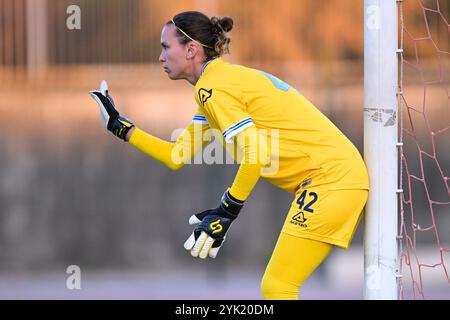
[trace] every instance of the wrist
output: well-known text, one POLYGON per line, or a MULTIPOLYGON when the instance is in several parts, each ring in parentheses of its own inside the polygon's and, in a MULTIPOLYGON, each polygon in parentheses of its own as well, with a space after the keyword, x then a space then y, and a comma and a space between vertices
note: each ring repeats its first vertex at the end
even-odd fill
POLYGON ((241 210, 244 204, 244 201, 241 201, 235 198, 229 193, 229 189, 227 189, 223 195, 221 201, 221 203, 219 207, 222 211, 228 215, 233 218, 236 218, 241 210))
POLYGON ((235 183, 235 181, 231 186, 228 191, 231 196, 239 201, 244 202, 245 202, 249 194, 244 189, 244 191, 239 187, 235 186, 239 183, 235 183))
POLYGON ((133 127, 129 129, 129 130, 125 136, 125 141, 128 142, 130 141, 128 140, 130 140, 133 133, 136 128, 134 125, 133 127))
POLYGON ((134 126, 133 122, 126 118, 119 115, 116 119, 112 120, 110 125, 108 125, 108 130, 109 130, 116 136, 124 141, 127 141, 126 137, 128 133, 134 126))
POLYGON ((235 197, 231 194, 230 189, 228 189, 227 193, 230 199, 235 202, 239 204, 242 204, 246 201, 244 200, 240 200, 235 197))

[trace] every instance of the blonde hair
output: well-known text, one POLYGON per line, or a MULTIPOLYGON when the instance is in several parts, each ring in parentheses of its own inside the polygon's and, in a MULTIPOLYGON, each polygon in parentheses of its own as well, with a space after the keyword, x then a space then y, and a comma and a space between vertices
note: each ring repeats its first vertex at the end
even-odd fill
POLYGON ((230 52, 231 37, 229 34, 233 26, 233 20, 228 17, 219 17, 213 16, 211 19, 211 23, 213 24, 214 30, 217 36, 217 40, 214 47, 215 51, 220 55, 222 55, 230 52))

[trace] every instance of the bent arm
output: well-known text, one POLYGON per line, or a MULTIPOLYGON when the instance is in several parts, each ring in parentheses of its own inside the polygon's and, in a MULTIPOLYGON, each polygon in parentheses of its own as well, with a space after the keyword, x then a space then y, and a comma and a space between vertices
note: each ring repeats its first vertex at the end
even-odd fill
POLYGON ((267 144, 264 138, 259 135, 255 126, 251 126, 237 135, 237 144, 243 155, 241 164, 229 192, 233 197, 241 201, 245 201, 255 186, 261 175, 261 170, 267 163, 267 144))
POLYGON ((170 142, 160 139, 137 128, 131 132, 128 142, 142 152, 154 158, 173 170, 178 170, 181 168, 193 158, 197 152, 207 145, 210 139, 205 133, 205 125, 191 123, 188 127, 187 126, 178 138, 175 143, 170 142))

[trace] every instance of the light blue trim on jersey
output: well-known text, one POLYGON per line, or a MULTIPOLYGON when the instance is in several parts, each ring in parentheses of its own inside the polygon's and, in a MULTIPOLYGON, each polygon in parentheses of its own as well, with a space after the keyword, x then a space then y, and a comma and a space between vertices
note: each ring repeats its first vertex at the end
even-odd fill
POLYGON ((201 72, 199 77, 201 77, 205 69, 211 62, 217 58, 219 57, 217 56, 214 57, 205 63, 206 64, 202 67, 201 72))
POLYGON ((287 92, 292 86, 274 76, 273 75, 260 70, 256 70, 258 71, 268 78, 274 85, 277 88, 285 92, 287 92))
POLYGON ((238 122, 224 131, 223 134, 225 141, 228 143, 232 142, 232 138, 236 135, 241 132, 245 129, 253 125, 255 125, 254 124, 251 117, 248 117, 238 122))
POLYGON ((200 124, 209 124, 205 116, 203 115, 194 115, 193 119, 192 120, 193 123, 200 124))

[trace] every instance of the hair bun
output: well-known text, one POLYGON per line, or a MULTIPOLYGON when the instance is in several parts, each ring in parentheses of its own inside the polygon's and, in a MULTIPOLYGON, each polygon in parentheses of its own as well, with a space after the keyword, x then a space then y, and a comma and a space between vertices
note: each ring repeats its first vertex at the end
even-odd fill
POLYGON ((231 31, 233 27, 233 20, 229 17, 212 17, 211 20, 212 25, 213 23, 214 28, 214 32, 218 34, 223 33, 225 33, 231 31))

